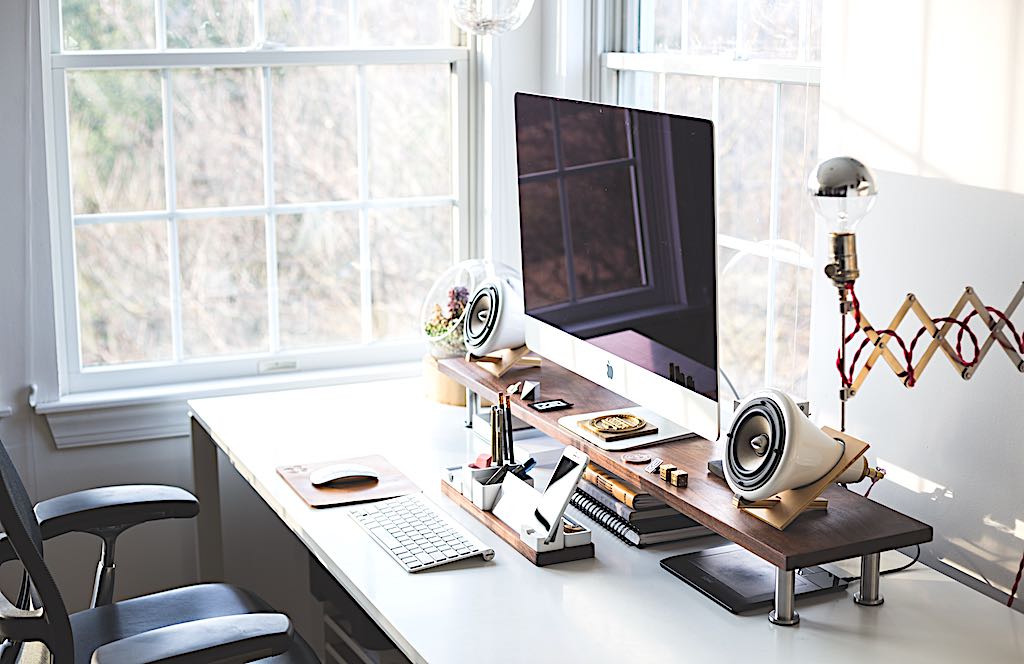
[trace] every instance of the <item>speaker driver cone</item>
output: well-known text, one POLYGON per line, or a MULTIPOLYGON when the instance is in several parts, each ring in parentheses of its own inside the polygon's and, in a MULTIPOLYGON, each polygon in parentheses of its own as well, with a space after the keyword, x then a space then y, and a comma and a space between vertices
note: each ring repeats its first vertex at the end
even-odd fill
POLYGON ((762 398, 749 402, 734 420, 729 432, 725 461, 736 485, 746 491, 758 490, 773 478, 782 460, 786 438, 785 418, 782 411, 772 399, 762 398))
POLYGON ((498 289, 492 285, 486 285, 478 290, 474 295, 469 305, 469 310, 466 320, 465 333, 467 346, 471 348, 480 347, 488 340, 494 330, 500 309, 499 294, 498 289))

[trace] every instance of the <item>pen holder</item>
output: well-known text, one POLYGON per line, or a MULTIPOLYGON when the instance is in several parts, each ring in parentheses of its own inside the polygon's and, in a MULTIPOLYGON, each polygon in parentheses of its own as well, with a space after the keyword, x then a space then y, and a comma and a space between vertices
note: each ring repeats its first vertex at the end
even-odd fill
POLYGON ((476 470, 470 469, 468 485, 471 491, 467 497, 478 508, 488 512, 492 510, 501 493, 502 484, 498 483, 489 485, 483 484, 498 471, 499 466, 476 470))

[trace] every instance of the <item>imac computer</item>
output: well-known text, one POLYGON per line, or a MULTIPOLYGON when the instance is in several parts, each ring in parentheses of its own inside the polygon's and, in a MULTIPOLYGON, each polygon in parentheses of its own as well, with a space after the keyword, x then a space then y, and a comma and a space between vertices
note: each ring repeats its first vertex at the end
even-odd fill
POLYGON ((527 345, 535 352, 705 438, 716 440, 719 434, 719 400, 716 279, 717 271, 713 124, 702 119, 519 93, 515 100, 519 202, 527 345))

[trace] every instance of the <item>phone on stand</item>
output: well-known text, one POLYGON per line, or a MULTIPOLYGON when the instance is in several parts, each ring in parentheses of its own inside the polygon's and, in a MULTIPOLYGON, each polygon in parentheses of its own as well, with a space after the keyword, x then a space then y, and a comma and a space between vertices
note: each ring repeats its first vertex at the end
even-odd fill
POLYGON ((552 542, 557 535, 558 529, 562 527, 562 517, 590 458, 578 449, 567 446, 538 502, 534 516, 547 532, 546 542, 552 542))

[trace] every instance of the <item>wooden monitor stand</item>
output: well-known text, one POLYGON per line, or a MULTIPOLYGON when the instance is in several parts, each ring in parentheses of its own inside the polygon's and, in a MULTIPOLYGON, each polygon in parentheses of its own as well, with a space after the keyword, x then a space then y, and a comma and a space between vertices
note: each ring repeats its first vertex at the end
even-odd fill
POLYGON ((467 388, 467 408, 475 408, 477 397, 496 402, 498 392, 520 380, 539 381, 545 398, 561 398, 575 404, 572 409, 546 413, 537 412, 515 397, 512 401, 513 415, 559 442, 584 450, 595 464, 615 474, 776 567, 776 606, 772 619, 778 624, 795 624, 799 617, 793 609, 794 573, 799 569, 859 556, 864 577, 857 602, 874 606, 882 601, 878 591, 878 563, 880 552, 932 541, 932 527, 834 484, 821 494, 828 502, 828 509, 804 512, 782 531, 732 506, 733 494, 724 481, 707 472, 708 461, 723 457, 724 445, 701 438, 650 446, 644 450, 688 472, 688 487, 675 487, 623 460, 621 452, 605 451, 558 425, 558 418, 567 415, 629 407, 635 404, 551 362, 533 368, 513 368, 500 378, 461 358, 439 361, 440 370, 467 388))

